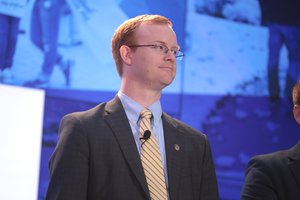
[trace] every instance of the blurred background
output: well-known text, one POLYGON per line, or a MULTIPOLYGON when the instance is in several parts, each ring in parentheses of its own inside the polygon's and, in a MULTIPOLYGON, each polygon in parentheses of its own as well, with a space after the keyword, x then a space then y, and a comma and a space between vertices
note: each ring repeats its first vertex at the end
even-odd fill
MULTIPOLYGON (((210 141, 215 163, 221 200, 235 200, 239 199, 247 163, 251 156, 289 148, 300 139, 299 128, 294 121, 292 114, 292 103, 285 93, 290 73, 296 81, 300 78, 297 70, 291 72, 291 62, 299 69, 299 59, 295 62, 290 60, 290 48, 283 42, 279 45, 277 58, 269 54, 273 43, 270 44, 270 11, 265 12, 262 2, 267 0, 100 0, 0 0, 0 99, 7 97, 0 110, 0 139, 4 143, 17 141, 25 135, 27 139, 36 141, 34 146, 24 139, 21 145, 15 145, 13 157, 17 157, 14 164, 21 168, 29 160, 25 159, 27 155, 19 152, 38 152, 31 164, 37 167, 32 178, 37 183, 32 185, 33 196, 27 199, 44 200, 49 180, 48 162, 58 139, 58 129, 61 117, 70 112, 85 110, 114 97, 119 88, 120 82, 111 53, 110 41, 115 29, 125 20, 140 14, 162 14, 172 21, 182 51, 185 55, 184 59, 177 62, 178 68, 177 75, 172 85, 164 90, 162 100, 163 111, 183 121, 207 135, 210 141), (17 132, 12 139, 7 139, 10 130, 2 128, 8 123, 18 126, 19 122, 15 120, 8 120, 8 114, 15 105, 30 100, 40 102, 33 105, 32 110, 40 110, 39 114, 26 110, 25 119, 39 127, 40 137, 29 129, 17 132), (275 61, 278 90, 277 96, 270 96, 270 73, 270 61, 275 61), (43 96, 26 98, 11 95, 8 91, 13 91, 17 94, 21 94, 19 88, 31 94, 37 92, 43 96)), ((285 16, 281 0, 276 0, 282 12, 276 12, 277 17, 293 24, 285 16)), ((9 157, 11 150, 7 150, 7 146, 0 145, 1 159, 9 157)), ((283 2, 290 7, 300 8, 300 2, 291 0, 283 2)), ((4 189, 12 194, 14 191, 6 190, 6 181, 1 181, 0 191, 4 189)), ((0 170, 4 174, 10 168, 8 164, 0 170)), ((23 178, 21 174, 12 182, 18 182, 23 178)), ((15 193, 23 185, 14 185, 15 193)), ((16 116, 27 105, 16 110, 16 116)), ((2 199, 16 199, 12 195, 2 199)))

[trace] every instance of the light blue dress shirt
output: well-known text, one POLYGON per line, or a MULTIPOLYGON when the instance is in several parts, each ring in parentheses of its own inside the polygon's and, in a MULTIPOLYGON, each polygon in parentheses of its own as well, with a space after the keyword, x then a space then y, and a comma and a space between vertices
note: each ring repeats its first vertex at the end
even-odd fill
MULTIPOLYGON (((140 135, 139 131, 140 113, 144 108, 144 107, 124 94, 120 91, 117 94, 120 99, 123 106, 131 127, 132 132, 134 137, 137 148, 139 153, 141 152, 141 146, 140 135)), ((151 128, 157 139, 162 159, 165 175, 167 185, 168 183, 167 174, 166 157, 165 148, 164 135, 162 121, 162 110, 161 105, 159 100, 154 103, 147 108, 152 112, 153 116, 152 120, 151 121, 151 128)))

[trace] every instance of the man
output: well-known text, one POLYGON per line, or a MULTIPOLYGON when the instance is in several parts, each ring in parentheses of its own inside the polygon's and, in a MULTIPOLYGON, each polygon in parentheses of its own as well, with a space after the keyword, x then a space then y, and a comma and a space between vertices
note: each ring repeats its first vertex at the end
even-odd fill
POLYGON ((112 51, 121 81, 121 87, 115 98, 108 102, 99 105, 85 112, 75 113, 65 116, 61 122, 59 140, 56 148, 50 160, 50 181, 46 199, 50 200, 61 199, 68 200, 105 199, 109 200, 120 199, 125 200, 158 199, 187 200, 191 199, 212 200, 218 199, 218 191, 214 166, 210 147, 207 137, 194 129, 162 112, 160 101, 162 89, 172 82, 176 73, 176 58, 182 58, 183 54, 179 50, 176 37, 170 21, 161 15, 142 15, 126 21, 116 31, 112 40, 112 51), (156 155, 145 158, 145 152, 150 148, 149 144, 156 144, 156 155), (139 115, 144 109, 152 113, 151 126, 143 120, 150 121, 150 119, 139 115), (156 163, 156 169, 149 170, 147 165, 151 165, 156 163), (155 159, 157 155, 156 161, 146 163, 148 159, 155 159), (158 198, 153 188, 159 191, 158 198), (160 185, 151 183, 158 180, 160 185), (155 181, 152 176, 157 176, 155 181), (147 127, 140 131, 143 127, 147 127))
MULTIPOLYGON (((246 173, 245 182, 242 191, 241 200, 298 200, 300 195, 300 141, 295 146, 290 149, 276 152, 264 155, 256 156, 250 160, 246 173)), ((295 120, 300 124, 300 80, 294 87, 293 90, 293 105, 294 103, 293 111, 295 120)))
POLYGON ((285 76, 285 83, 284 96, 292 101, 292 88, 296 83, 300 74, 300 14, 299 10, 300 6, 300 2, 297 0, 259 0, 262 16, 262 23, 267 25, 269 31, 268 46, 268 86, 269 96, 272 101, 279 99, 280 95, 280 84, 279 75, 280 67, 279 69, 280 53, 284 44, 287 49, 289 62, 285 76))

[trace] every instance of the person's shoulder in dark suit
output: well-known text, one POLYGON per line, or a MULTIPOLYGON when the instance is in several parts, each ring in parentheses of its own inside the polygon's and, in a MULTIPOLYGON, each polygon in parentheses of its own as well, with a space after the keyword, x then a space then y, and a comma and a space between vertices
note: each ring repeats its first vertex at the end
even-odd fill
MULTIPOLYGON (((300 192, 300 140, 296 145, 289 149, 275 152, 263 155, 254 156, 249 162, 247 167, 244 184, 242 189, 241 196, 241 200, 299 200, 300 192)), ((300 124, 300 81, 298 81, 293 88, 292 94, 293 98, 293 112, 296 122, 300 124)))
MULTIPOLYGON (((112 109, 120 111, 122 108, 121 102, 117 96, 109 101, 99 104, 87 110, 76 112, 71 113, 67 114, 63 117, 61 121, 60 128, 67 128, 64 126, 73 125, 78 125, 78 124, 82 125, 88 129, 90 129, 93 124, 98 125, 102 124, 100 123, 105 123, 103 119, 104 119, 105 115, 106 115, 111 112, 112 109)), ((125 116, 125 111, 124 114, 125 116)))
POLYGON ((194 128, 184 122, 172 117, 165 113, 163 115, 163 119, 167 120, 170 123, 186 135, 186 136, 191 137, 201 137, 201 138, 206 140, 207 136, 194 128))
POLYGON ((241 200, 285 200, 294 200, 299 199, 300 191, 300 141, 298 144, 291 148, 287 150, 278 151, 267 154, 255 156, 249 161, 246 172, 245 180, 241 196, 241 200))

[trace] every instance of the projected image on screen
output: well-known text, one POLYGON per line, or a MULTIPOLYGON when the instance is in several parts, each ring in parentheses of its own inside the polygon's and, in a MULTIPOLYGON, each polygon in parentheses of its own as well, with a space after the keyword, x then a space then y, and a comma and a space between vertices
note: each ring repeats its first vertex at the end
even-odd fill
POLYGON ((113 31, 120 22, 126 19, 126 16, 115 1, 68 1, 54 0, 50 1, 42 0, 36 0, 29 3, 24 8, 25 12, 21 19, 20 30, 24 34, 19 34, 18 42, 14 58, 14 63, 11 72, 15 79, 6 82, 32 87, 70 88, 93 89, 114 89, 118 84, 116 77, 114 66, 110 51, 110 38, 113 33, 113 31))
POLYGON ((183 119, 207 134, 213 147, 221 197, 227 199, 239 199, 239 194, 243 180, 245 168, 251 156, 288 148, 295 144, 300 139, 296 132, 300 130, 292 116, 291 88, 299 78, 300 61, 299 46, 300 29, 296 24, 300 22, 300 13, 293 8, 300 3, 294 1, 288 5, 283 1, 278 0, 270 2, 262 0, 245 1, 241 0, 230 1, 224 0, 196 0, 188 2, 186 33, 186 43, 184 77, 184 100, 187 105, 183 105, 183 119), (197 108, 191 106, 197 104, 197 108))
POLYGON ((187 28, 187 44, 185 76, 190 78, 185 78, 185 92, 190 93, 231 94, 258 95, 262 95, 266 94, 265 88, 266 68, 267 34, 266 29, 260 26, 260 15, 258 1, 232 1, 199 0, 195 1, 190 1, 189 8, 187 28), (195 82, 199 83, 199 87, 189 87, 195 82))
MULTIPOLYGON (((23 14, 17 17, 19 24, 15 26, 15 54, 11 55, 12 65, 9 71, 11 77, 3 79, 3 83, 14 84, 28 87, 51 88, 60 88, 88 90, 117 90, 120 83, 115 67, 111 52, 111 37, 114 31, 122 22, 130 17, 140 14, 149 13, 159 13, 164 14, 175 21, 174 27, 178 32, 179 40, 183 42, 184 19, 183 15, 184 11, 180 4, 175 2, 167 2, 161 3, 158 1, 150 3, 146 1, 136 1, 136 5, 128 1, 88 0, 89 1, 79 0, 53 0, 49 1, 43 0, 31 1, 23 6, 23 14), (177 12, 169 12, 176 7, 177 12)), ((16 8, 5 15, 10 16, 16 12, 16 8)), ((179 84, 172 86, 178 90, 179 84)), ((11 48, 13 44, 8 44, 11 48)))

